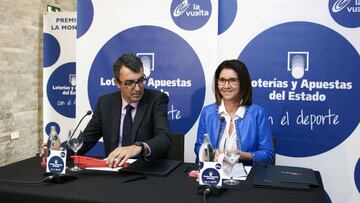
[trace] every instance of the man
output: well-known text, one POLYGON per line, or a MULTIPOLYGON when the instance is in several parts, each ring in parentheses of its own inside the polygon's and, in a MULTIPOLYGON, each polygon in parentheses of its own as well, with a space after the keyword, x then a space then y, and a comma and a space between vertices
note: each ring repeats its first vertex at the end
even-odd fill
POLYGON ((104 141, 105 154, 107 157, 106 161, 109 167, 113 167, 122 166, 128 158, 142 156, 146 159, 151 159, 165 153, 169 150, 171 143, 169 136, 169 123, 167 117, 168 96, 158 91, 144 89, 144 84, 146 80, 141 60, 133 54, 124 54, 117 60, 113 66, 113 71, 116 84, 120 91, 102 96, 99 99, 93 115, 84 131, 84 144, 77 154, 83 154, 90 150, 98 141, 102 136, 104 141))

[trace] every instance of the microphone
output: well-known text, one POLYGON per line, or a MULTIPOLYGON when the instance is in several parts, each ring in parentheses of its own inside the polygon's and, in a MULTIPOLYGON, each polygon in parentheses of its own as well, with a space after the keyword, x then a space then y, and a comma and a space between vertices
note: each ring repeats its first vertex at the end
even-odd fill
POLYGON ((89 109, 86 113, 81 119, 74 130, 70 137, 70 140, 72 138, 76 131, 79 126, 84 118, 87 116, 92 114, 92 111, 90 110, 89 109))
POLYGON ((216 148, 220 147, 218 146, 219 142, 220 134, 222 130, 222 126, 224 121, 225 121, 225 119, 222 115, 220 118, 221 122, 220 123, 220 127, 218 133, 216 144, 216 148))
POLYGON ((218 186, 202 185, 198 185, 198 195, 203 195, 204 197, 204 198, 208 195, 220 196, 223 191, 225 191, 225 189, 218 186))
POLYGON ((41 181, 49 183, 50 183, 60 184, 74 180, 78 178, 75 176, 70 175, 66 174, 49 173, 45 173, 44 176, 45 178, 41 181))

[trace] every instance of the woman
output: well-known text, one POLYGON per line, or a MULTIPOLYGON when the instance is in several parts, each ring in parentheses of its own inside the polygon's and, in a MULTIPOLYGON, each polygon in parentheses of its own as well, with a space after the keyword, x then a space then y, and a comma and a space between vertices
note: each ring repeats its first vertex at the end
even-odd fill
POLYGON ((240 160, 246 164, 254 165, 261 164, 271 164, 274 158, 274 152, 272 140, 272 135, 270 125, 267 114, 263 108, 257 105, 252 103, 252 89, 250 76, 245 64, 237 60, 226 60, 219 65, 215 73, 214 78, 215 85, 214 86, 216 102, 205 107, 202 112, 199 123, 197 136, 197 140, 195 144, 195 151, 198 161, 198 155, 204 134, 208 134, 213 147, 217 149, 217 155, 223 152, 225 142, 230 142, 237 146, 238 152, 240 156, 240 160))

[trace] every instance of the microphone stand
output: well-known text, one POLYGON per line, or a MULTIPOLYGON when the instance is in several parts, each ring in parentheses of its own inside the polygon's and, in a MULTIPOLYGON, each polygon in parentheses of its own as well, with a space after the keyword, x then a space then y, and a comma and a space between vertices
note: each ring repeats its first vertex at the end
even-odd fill
POLYGON ((81 119, 77 125, 73 132, 70 136, 69 140, 73 137, 75 133, 82 121, 85 117, 92 114, 92 111, 88 110, 87 112, 81 119))

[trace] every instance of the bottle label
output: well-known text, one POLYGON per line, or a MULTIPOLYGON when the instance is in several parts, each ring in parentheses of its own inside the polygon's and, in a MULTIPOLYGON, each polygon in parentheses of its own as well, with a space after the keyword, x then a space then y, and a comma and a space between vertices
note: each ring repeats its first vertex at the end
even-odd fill
POLYGON ((200 175, 199 184, 202 185, 221 186, 222 186, 222 164, 219 162, 202 162, 202 166, 200 170, 200 175))
POLYGON ((62 174, 65 174, 66 164, 66 151, 53 150, 49 150, 49 155, 47 158, 47 163, 46 172, 62 174))

